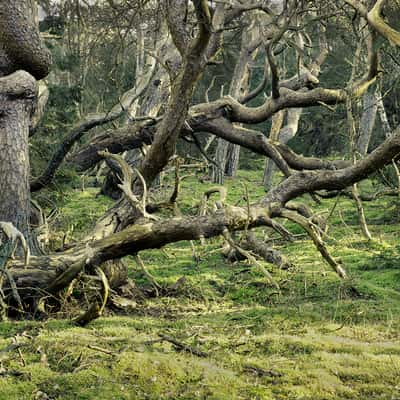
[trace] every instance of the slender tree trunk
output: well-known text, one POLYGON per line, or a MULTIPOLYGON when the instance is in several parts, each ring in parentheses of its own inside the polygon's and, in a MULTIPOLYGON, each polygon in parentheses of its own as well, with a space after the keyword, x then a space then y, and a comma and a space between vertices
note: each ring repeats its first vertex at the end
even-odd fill
POLYGON ((232 177, 234 177, 239 167, 240 153, 240 146, 238 145, 234 145, 230 144, 228 150, 229 154, 227 159, 226 168, 226 175, 232 177))
POLYGON ((363 96, 363 110, 360 123, 360 127, 356 145, 357 152, 363 156, 367 153, 372 134, 373 129, 375 125, 376 118, 378 106, 377 97, 378 97, 376 91, 367 91, 363 96))
MULTIPOLYGON (((279 141, 279 133, 282 126, 285 114, 284 110, 279 111, 279 112, 272 116, 271 123, 271 127, 269 137, 271 141, 279 141)), ((268 190, 272 187, 272 178, 274 170, 274 162, 270 158, 266 158, 265 171, 264 169, 263 183, 264 187, 268 190)))
POLYGON ((361 230, 364 237, 369 240, 372 240, 372 236, 370 232, 367 224, 362 202, 359 195, 358 186, 356 182, 352 187, 352 194, 355 201, 359 218, 361 230))
POLYGON ((385 138, 389 138, 390 137, 392 133, 392 129, 389 122, 383 102, 382 96, 381 93, 377 93, 377 108, 381 122, 382 128, 384 132, 385 136, 385 138))
POLYGON ((214 167, 213 170, 213 174, 212 179, 214 183, 221 185, 224 183, 225 169, 227 155, 228 149, 228 142, 221 138, 218 138, 217 146, 215 156, 215 160, 218 167, 214 167))
MULTIPOLYGON (((375 124, 378 107, 378 103, 379 93, 377 87, 373 90, 367 91, 363 96, 363 107, 358 134, 356 145, 356 150, 361 156, 365 156, 367 153, 372 134, 375 124)), ((359 217, 361 230, 364 237, 369 240, 372 240, 372 236, 370 232, 367 224, 362 202, 360 198, 357 184, 354 184, 352 188, 352 194, 355 201, 359 217)))
MULTIPOLYGON (((352 104, 351 99, 348 99, 346 103, 347 113, 351 143, 351 151, 353 158, 354 163, 357 158, 357 152, 364 151, 366 152, 361 155, 365 155, 367 150, 370 137, 373 127, 370 123, 370 116, 365 116, 366 113, 369 114, 371 107, 371 99, 367 97, 367 91, 364 95, 363 110, 363 114, 360 121, 360 126, 357 131, 356 122, 353 115, 352 104), (365 126, 361 127, 361 122, 362 120, 365 126), (367 103, 369 106, 366 108, 367 103)), ((368 227, 362 203, 359 194, 357 182, 352 187, 352 196, 356 204, 360 227, 364 238, 372 241, 372 237, 368 227)), ((354 68, 353 66, 352 77, 354 74, 354 68)), ((375 121, 375 116, 373 119, 373 124, 375 121)))
MULTIPOLYGON (((247 30, 242 32, 242 38, 240 55, 236 65, 230 86, 229 93, 234 99, 239 99, 247 93, 249 89, 250 79, 250 64, 256 55, 256 49, 252 48, 252 42, 258 33, 254 24, 247 30)), ((215 172, 213 178, 214 183, 223 184, 225 175, 232 177, 236 174, 239 165, 240 151, 240 146, 228 142, 220 138, 218 141, 217 147, 215 155, 215 160, 219 167, 215 172)))
MULTIPOLYGON (((294 108, 287 111, 287 120, 285 126, 281 129, 282 122, 284 113, 279 117, 277 126, 272 126, 271 129, 270 140, 276 140, 283 144, 287 144, 297 133, 300 119, 302 112, 302 108, 294 108)), ((267 191, 272 187, 272 181, 273 175, 276 169, 274 161, 270 159, 267 159, 263 182, 267 191)))

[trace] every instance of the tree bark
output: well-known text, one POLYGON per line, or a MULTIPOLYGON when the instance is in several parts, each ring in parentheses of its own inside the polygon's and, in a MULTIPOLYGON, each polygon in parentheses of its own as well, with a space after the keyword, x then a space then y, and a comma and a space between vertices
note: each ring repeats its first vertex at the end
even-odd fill
POLYGON ((21 69, 28 72, 37 79, 42 79, 48 75, 51 62, 51 58, 50 54, 44 46, 41 41, 38 28, 37 13, 37 6, 35 0, 10 0, 1 2, 0 13, 0 76, 8 75, 16 71, 21 69))
POLYGON ((356 148, 357 152, 362 156, 363 156, 367 153, 372 133, 375 123, 377 113, 378 105, 378 98, 376 90, 372 91, 367 91, 363 96, 363 110, 360 122, 360 127, 357 139, 356 148))
POLYGON ((3 1, 0 8, 0 173, 0 220, 11 222, 22 232, 27 235, 29 231, 29 201, 30 197, 29 184, 29 161, 28 142, 30 123, 37 94, 36 79, 41 79, 48 74, 51 61, 50 53, 44 48, 40 39, 37 23, 37 7, 33 0, 15 0, 11 1, 3 1))
MULTIPOLYGON (((285 111, 282 110, 272 116, 271 121, 271 127, 269 136, 269 140, 275 142, 279 141, 279 133, 282 126, 285 114, 285 111)), ((268 190, 272 187, 272 178, 274 170, 274 163, 271 159, 267 158, 264 171, 263 182, 264 187, 268 190)))
POLYGON ((36 94, 36 81, 32 76, 22 70, 9 76, 0 78, 0 185, 0 220, 13 223, 24 235, 28 235, 29 231, 30 200, 29 181, 29 152, 28 143, 30 120, 36 94))

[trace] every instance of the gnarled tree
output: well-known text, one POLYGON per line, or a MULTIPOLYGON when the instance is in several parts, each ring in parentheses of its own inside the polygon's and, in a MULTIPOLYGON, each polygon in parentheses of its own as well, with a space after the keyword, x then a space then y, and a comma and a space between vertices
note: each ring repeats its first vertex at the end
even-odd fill
MULTIPOLYGON (((12 261, 10 271, 15 286, 10 283, 4 289, 7 301, 12 302, 17 290, 27 308, 38 303, 39 299, 48 295, 57 296, 84 270, 103 276, 98 268, 105 262, 177 241, 203 239, 219 235, 229 236, 229 232, 267 226, 284 236, 288 234, 276 219, 287 219, 301 226, 310 237, 323 257, 340 277, 346 278, 346 271, 329 252, 323 238, 321 223, 308 207, 292 201, 304 194, 327 190, 341 191, 358 182, 391 162, 400 153, 400 132, 399 128, 371 153, 354 163, 346 160, 331 161, 299 155, 277 139, 280 126, 275 129, 275 140, 269 140, 256 125, 272 119, 280 120, 279 113, 287 113, 288 136, 295 134, 301 107, 332 107, 362 98, 375 82, 380 72, 377 32, 397 45, 397 34, 380 16, 384 2, 378 0, 369 12, 360 2, 347 0, 340 4, 311 1, 294 1, 209 2, 205 0, 165 0, 161 28, 165 34, 167 51, 153 54, 155 60, 150 76, 162 76, 162 80, 169 79, 170 87, 161 95, 149 100, 149 91, 137 89, 123 97, 110 114, 105 113, 72 131, 39 180, 32 184, 32 189, 37 190, 50 183, 61 163, 75 142, 94 127, 117 120, 134 104, 134 108, 128 125, 125 117, 120 128, 92 138, 68 158, 81 171, 95 165, 105 157, 119 161, 124 195, 96 224, 95 228, 81 241, 65 251, 44 256, 31 257, 27 266, 21 261, 12 261), (199 140, 191 140, 195 134, 198 139, 204 132, 271 159, 284 176, 283 182, 270 189, 264 197, 245 207, 231 206, 221 199, 210 214, 183 216, 175 214, 163 218, 152 215, 158 208, 145 197, 152 183, 174 157, 179 139, 189 140, 199 146, 199 140), (193 104, 193 93, 204 72, 216 64, 228 32, 247 20, 254 20, 266 15, 268 22, 260 39, 264 47, 263 54, 270 71, 270 81, 257 106, 249 106, 246 101, 264 91, 264 84, 246 95, 233 87, 231 94, 209 102, 193 104), (323 31, 326 20, 340 25, 350 9, 355 8, 368 22, 370 30, 365 51, 367 58, 363 71, 341 87, 324 87, 319 81, 318 76, 329 47, 321 40, 316 51, 307 53, 308 47, 300 42, 306 38, 311 48, 311 34, 323 31), (143 148, 144 157, 135 172, 117 156, 111 156, 104 150, 120 153, 135 148, 143 148), (289 49, 299 62, 286 73, 276 57, 289 49), (151 101, 162 102, 166 92, 169 99, 165 105, 154 105, 151 101), (137 110, 144 109, 148 100, 148 115, 138 115, 137 110), (310 26, 319 29, 307 31, 310 26)), ((35 91, 35 80, 24 71, 0 79, 1 96, 5 96, 0 122, 20 123, 19 140, 26 156, 30 114, 35 91)), ((7 50, 9 36, 1 35, 0 43, 7 75, 21 67, 39 79, 48 71, 39 67, 36 61, 17 58, 13 61, 13 45, 7 50)), ((27 164, 18 159, 25 169, 18 174, 25 186, 17 210, 27 216, 27 164)), ((245 67, 252 58, 249 48, 243 45, 241 54, 245 67)), ((0 28, 10 36, 18 26, 9 22, 0 28)), ((13 185, 14 169, 4 174, 2 169, 1 178, 13 185)), ((238 68, 238 83, 245 77, 247 67, 238 68)), ((149 13, 155 5, 149 2, 143 5, 149 13)), ((33 41, 38 40, 37 31, 31 30, 33 41)), ((8 219, 24 230, 18 219, 8 219)), ((0 219, 7 219, 5 212, 0 209, 0 219)), ((147 86, 153 84, 152 79, 143 79, 147 86)), ((40 56, 46 65, 49 57, 40 56)), ((7 15, 17 10, 11 6, 7 15)), ((29 18, 29 8, 22 13, 29 18)), ((4 165, 17 161, 7 159, 4 165)), ((34 55, 42 48, 35 46, 34 55)))

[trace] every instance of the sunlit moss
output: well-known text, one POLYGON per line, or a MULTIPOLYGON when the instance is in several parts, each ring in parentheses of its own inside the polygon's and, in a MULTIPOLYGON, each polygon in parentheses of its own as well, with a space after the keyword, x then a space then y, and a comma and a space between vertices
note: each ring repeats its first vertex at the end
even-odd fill
MULTIPOLYGON (((122 399, 307 399, 311 400, 344 399, 393 399, 400 396, 400 280, 398 225, 386 225, 381 222, 391 220, 393 211, 386 199, 365 204, 366 217, 374 237, 371 243, 360 238, 355 206, 349 199, 340 199, 329 220, 328 246, 333 255, 341 259, 351 278, 348 282, 341 282, 324 262, 311 242, 304 236, 299 236, 293 243, 276 245, 296 266, 290 271, 281 271, 270 265, 266 265, 280 285, 280 293, 253 267, 245 262, 230 264, 220 254, 221 238, 210 239, 204 247, 195 241, 196 261, 189 243, 183 242, 168 246, 164 250, 145 250, 140 254, 147 268, 161 285, 167 288, 184 275, 187 281, 169 296, 146 299, 129 315, 121 316, 109 314, 95 321, 86 329, 74 327, 68 320, 51 320, 44 322, 9 322, 0 324, 0 351, 12 342, 13 336, 24 331, 35 339, 21 338, 25 367, 16 351, 3 364, 5 370, 14 369, 26 374, 19 377, 0 377, 0 400, 33 399, 39 389, 53 399, 122 399), (169 343, 159 340, 159 333, 165 333, 208 354, 205 359, 179 351, 169 343), (38 348, 47 355, 47 363, 42 360, 38 348)), ((71 189, 62 203, 55 230, 66 230, 74 224, 71 239, 82 237, 111 202, 90 188, 84 191, 71 189)), ((256 201, 263 193, 260 174, 253 171, 240 171, 238 179, 227 179, 229 203, 245 205, 243 181, 251 185, 250 201, 256 201)), ((184 214, 197 214, 201 193, 212 184, 198 182, 196 176, 184 180, 179 204, 184 214)), ((139 287, 151 285, 132 259, 128 258, 129 274, 139 287)), ((317 205, 306 195, 303 200, 318 212, 331 211, 336 200, 324 200, 321 205, 317 205)), ((293 233, 301 234, 302 230, 291 224, 285 224, 293 233)), ((272 232, 260 229, 256 234, 273 236, 272 232)), ((172 183, 172 175, 165 182, 172 183)))

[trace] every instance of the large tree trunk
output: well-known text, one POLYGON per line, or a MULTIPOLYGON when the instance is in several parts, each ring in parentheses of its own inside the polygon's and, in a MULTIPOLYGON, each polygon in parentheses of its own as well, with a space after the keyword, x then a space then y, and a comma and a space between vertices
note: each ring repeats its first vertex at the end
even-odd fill
POLYGON ((6 77, 0 78, 0 188, 0 220, 11 222, 22 232, 27 235, 29 231, 30 200, 29 181, 29 152, 28 143, 30 118, 36 91, 36 80, 27 73, 20 71, 6 77))
POLYGON ((39 35, 37 15, 37 6, 35 0, 9 0, 1 2, 0 13, 0 76, 8 75, 18 70, 24 70, 30 73, 37 79, 43 79, 49 72, 51 61, 50 53, 44 48, 39 35))
POLYGON ((30 122, 37 90, 35 79, 41 79, 47 75, 51 61, 49 53, 43 48, 37 27, 37 7, 33 0, 15 0, 11 1, 2 1, 0 9, 0 189, 0 220, 11 222, 23 233, 28 234, 29 230, 29 161, 28 142, 30 122))

